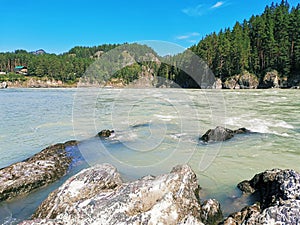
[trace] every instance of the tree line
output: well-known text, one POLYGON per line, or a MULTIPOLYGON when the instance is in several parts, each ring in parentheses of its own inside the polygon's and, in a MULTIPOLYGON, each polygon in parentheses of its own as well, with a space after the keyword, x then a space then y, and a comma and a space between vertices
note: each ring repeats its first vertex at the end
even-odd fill
MULTIPOLYGON (((77 81, 84 74, 86 70, 94 61, 98 56, 96 53, 99 52, 106 52, 118 46, 117 44, 105 44, 100 46, 90 47, 82 47, 80 46, 72 48, 71 50, 63 54, 58 55, 54 54, 33 54, 24 50, 17 50, 14 52, 0 53, 0 71, 8 73, 10 78, 15 79, 17 76, 14 74, 16 66, 26 66, 28 69, 28 75, 38 77, 45 77, 49 79, 61 80, 66 83, 73 83, 77 81)), ((22 78, 22 75, 17 77, 22 78)))
MULTIPOLYGON (((188 49, 204 60, 216 77, 220 77, 223 82, 229 77, 248 71, 262 79, 265 73, 272 70, 277 70, 282 77, 290 78, 300 72, 300 4, 291 8, 287 1, 282 0, 280 4, 273 3, 265 8, 264 12, 260 15, 253 16, 248 20, 237 22, 232 29, 226 28, 206 36, 200 42, 188 49)), ((195 58, 186 52, 173 56, 159 57, 154 50, 146 46, 124 43, 126 44, 107 44, 91 47, 78 46, 61 55, 52 54, 40 54, 36 55, 23 50, 17 50, 11 53, 0 53, 0 71, 13 73, 16 66, 28 66, 28 75, 58 80, 68 83, 75 83, 88 71, 90 81, 114 79, 121 79, 126 84, 146 74, 164 78, 172 81, 183 87, 199 87, 200 79, 190 77, 186 72, 197 73, 207 73, 206 64, 201 70, 197 68, 192 68, 195 58), (103 54, 117 48, 117 51, 108 57, 103 54), (100 56, 102 61, 101 65, 93 64, 100 56), (149 55, 156 60, 151 62, 146 60, 149 55), (146 56, 145 60, 136 58, 142 55, 146 56), (121 66, 116 66, 116 63, 126 62, 121 66)))
POLYGON ((266 72, 276 69, 282 77, 289 77, 300 72, 300 4, 294 7, 290 7, 289 3, 283 0, 279 5, 273 3, 265 8, 264 12, 260 15, 252 16, 249 20, 245 20, 241 23, 237 21, 232 29, 227 28, 217 33, 212 33, 201 40, 198 44, 191 47, 190 49, 203 59, 213 71, 216 77, 220 77, 223 81, 228 77, 238 74, 246 70, 257 75, 260 79, 266 72))

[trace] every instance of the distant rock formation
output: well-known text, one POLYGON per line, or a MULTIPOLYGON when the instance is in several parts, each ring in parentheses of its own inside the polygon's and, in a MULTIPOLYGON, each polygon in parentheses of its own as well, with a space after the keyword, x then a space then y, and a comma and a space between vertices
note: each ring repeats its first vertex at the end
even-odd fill
POLYGON ((274 71, 267 72, 263 78, 263 79, 260 83, 259 88, 279 88, 280 86, 280 79, 277 71, 276 70, 272 70, 274 71))
POLYGON ((46 54, 46 51, 42 50, 44 49, 40 49, 38 50, 30 52, 35 55, 39 55, 46 54))
POLYGON ((244 71, 243 73, 227 78, 225 82, 223 83, 223 87, 226 89, 255 89, 258 87, 259 83, 258 79, 255 75, 248 72, 249 71, 244 71))
POLYGON ((152 176, 147 176, 133 182, 127 183, 123 183, 119 174, 114 167, 108 164, 103 164, 90 168, 86 169, 69 179, 58 189, 49 195, 49 197, 42 203, 33 216, 32 220, 22 222, 21 225, 45 224, 100 224, 104 225, 109 224, 178 224, 185 225, 192 224, 196 225, 215 224, 222 219, 222 215, 219 203, 215 200, 210 200, 206 201, 201 205, 199 199, 199 187, 196 176, 189 166, 185 165, 174 167, 170 173, 156 177, 152 176))
POLYGON ((71 151, 73 146, 77 145, 77 141, 69 141, 69 142, 57 144, 48 147, 43 150, 35 155, 21 162, 16 163, 4 168, 0 169, 0 201, 13 198, 20 195, 29 193, 33 190, 45 185, 52 183, 60 178, 65 175, 72 161, 72 155, 71 151))
POLYGON ((214 129, 210 129, 203 135, 199 138, 201 141, 206 142, 210 142, 225 141, 230 139, 234 137, 235 134, 243 134, 251 132, 245 128, 240 128, 236 130, 230 130, 230 129, 219 126, 218 126, 214 129))

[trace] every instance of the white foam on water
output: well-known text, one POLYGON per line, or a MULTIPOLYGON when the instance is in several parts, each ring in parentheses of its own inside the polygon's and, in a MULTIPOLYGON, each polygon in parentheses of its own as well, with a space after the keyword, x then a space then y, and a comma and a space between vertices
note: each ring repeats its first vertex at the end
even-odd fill
POLYGON ((154 114, 154 116, 158 118, 163 121, 171 121, 173 119, 177 119, 178 117, 177 116, 167 115, 154 114))
POLYGON ((250 119, 246 116, 243 116, 239 117, 235 117, 227 118, 225 122, 226 126, 230 126, 234 129, 238 128, 239 127, 244 127, 252 131, 252 132, 275 134, 281 136, 288 137, 289 135, 285 132, 282 133, 275 129, 273 128, 276 128, 293 129, 294 127, 286 122, 282 120, 261 119, 260 118, 250 119))

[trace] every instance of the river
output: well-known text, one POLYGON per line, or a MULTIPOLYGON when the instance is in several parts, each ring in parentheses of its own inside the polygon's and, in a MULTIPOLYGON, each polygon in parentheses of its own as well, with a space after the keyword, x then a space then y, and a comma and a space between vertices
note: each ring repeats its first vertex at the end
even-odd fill
MULTIPOLYGON (((256 173, 273 168, 290 168, 300 171, 299 157, 300 153, 300 92, 296 90, 279 89, 257 90, 206 90, 172 89, 75 89, 0 89, 0 113, 1 117, 0 138, 0 168, 28 158, 49 145, 74 139, 81 140, 79 149, 89 166, 103 162, 111 163, 119 169, 125 180, 131 180, 149 174, 157 175, 167 172, 177 164, 188 163, 196 173, 202 190, 201 199, 213 197, 220 201, 225 214, 243 206, 235 200, 240 194, 235 185, 243 180, 252 178, 256 173), (223 143, 206 144, 199 142, 199 137, 209 129, 218 126, 225 126, 231 129, 245 127, 251 130, 252 134, 236 136, 232 139, 223 143), (101 129, 113 129, 116 133, 110 140, 102 141, 94 137, 101 129)), ((35 208, 47 195, 50 191, 59 186, 67 177, 47 188, 43 188, 26 197, 0 204, 0 223, 12 224, 29 217, 35 208)))

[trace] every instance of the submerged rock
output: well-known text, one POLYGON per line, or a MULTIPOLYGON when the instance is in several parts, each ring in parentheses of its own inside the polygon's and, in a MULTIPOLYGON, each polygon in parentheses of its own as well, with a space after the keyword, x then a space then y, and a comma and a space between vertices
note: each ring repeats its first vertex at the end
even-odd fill
POLYGON ((197 225, 206 224, 213 224, 207 221, 217 221, 221 214, 219 203, 214 200, 209 200, 201 206, 199 199, 199 187, 196 176, 189 166, 185 165, 174 167, 170 173, 156 177, 152 176, 147 176, 136 181, 128 183, 121 183, 120 175, 115 168, 108 164, 104 164, 86 169, 66 181, 59 189, 55 191, 43 202, 34 215, 32 221, 25 221, 21 223, 22 225, 37 224, 142 224, 193 224, 197 225))
POLYGON ((67 147, 78 145, 76 141, 68 141, 70 142, 56 144, 48 147, 43 150, 35 155, 21 162, 16 163, 4 168, 0 169, 0 201, 8 199, 24 194, 28 193, 35 189, 53 182, 57 180, 64 175, 65 175, 72 161, 72 157, 66 150, 67 147))
POLYGON ((114 132, 114 130, 104 130, 100 131, 97 135, 101 138, 106 138, 111 136, 114 132))
POLYGON ((214 141, 214 142, 219 141, 225 141, 230 139, 234 137, 235 134, 240 134, 247 133, 251 132, 245 128, 240 128, 236 130, 230 130, 230 129, 219 126, 218 126, 214 129, 210 129, 202 136, 200 138, 203 142, 207 142, 214 141))
POLYGON ((293 170, 287 169, 285 170, 277 169, 269 170, 255 175, 251 180, 242 182, 238 184, 238 188, 244 192, 253 195, 258 196, 258 203, 247 207, 238 212, 231 215, 226 219, 224 220, 223 224, 245 224, 249 225, 262 224, 300 224, 300 174, 293 170))

